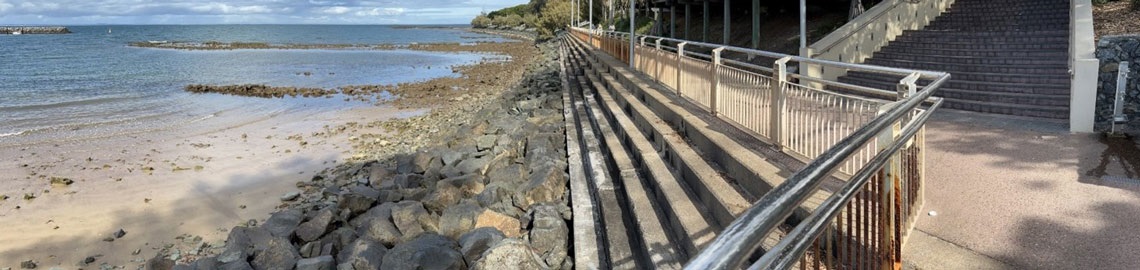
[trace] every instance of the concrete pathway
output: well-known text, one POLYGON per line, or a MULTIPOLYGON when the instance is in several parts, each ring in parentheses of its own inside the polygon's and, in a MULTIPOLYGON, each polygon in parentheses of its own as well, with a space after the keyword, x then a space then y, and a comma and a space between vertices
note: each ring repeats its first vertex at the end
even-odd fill
POLYGON ((1037 122, 942 110, 928 123, 926 167, 927 177, 925 213, 936 212, 922 216, 904 252, 909 269, 1137 269, 1140 265, 1140 179, 1140 153, 1135 139, 1110 139, 1098 134, 1069 134, 1064 124, 1037 122))

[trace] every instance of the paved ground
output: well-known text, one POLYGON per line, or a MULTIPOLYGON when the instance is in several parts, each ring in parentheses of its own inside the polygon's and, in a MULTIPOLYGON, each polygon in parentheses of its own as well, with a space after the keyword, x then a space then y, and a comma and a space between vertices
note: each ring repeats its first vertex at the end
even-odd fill
POLYGON ((937 215, 926 215, 919 219, 917 237, 911 239, 905 252, 909 268, 930 269, 972 269, 991 268, 1032 269, 1136 269, 1140 264, 1140 180, 1126 180, 1140 178, 1140 152, 1135 139, 1107 138, 1098 134, 1069 134, 1064 124, 1034 122, 943 110, 932 119, 927 128, 927 179, 925 212, 936 211, 937 215))

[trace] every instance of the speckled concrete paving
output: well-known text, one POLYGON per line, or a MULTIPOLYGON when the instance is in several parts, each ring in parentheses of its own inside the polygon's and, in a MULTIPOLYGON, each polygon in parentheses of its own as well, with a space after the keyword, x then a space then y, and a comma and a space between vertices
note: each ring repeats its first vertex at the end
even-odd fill
POLYGON ((918 241, 910 241, 904 254, 909 268, 928 269, 974 269, 980 264, 992 268, 1035 269, 1135 269, 1140 266, 1140 181, 1122 180, 1140 178, 1140 154, 1135 138, 1107 138, 1099 134, 1069 134, 1064 124, 1038 122, 942 110, 937 113, 927 126, 926 204, 917 226, 918 241), (977 265, 969 260, 984 261, 977 265))

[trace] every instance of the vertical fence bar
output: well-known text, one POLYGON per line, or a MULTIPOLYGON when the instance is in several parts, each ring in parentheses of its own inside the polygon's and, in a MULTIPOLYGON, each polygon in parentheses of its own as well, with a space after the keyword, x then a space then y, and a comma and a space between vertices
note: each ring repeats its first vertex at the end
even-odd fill
POLYGON ((712 51, 713 55, 711 70, 709 73, 712 77, 711 83, 711 87, 709 95, 710 100, 709 105, 711 113, 715 116, 719 116, 720 87, 721 81, 720 71, 722 63, 721 55, 725 47, 718 47, 712 51))

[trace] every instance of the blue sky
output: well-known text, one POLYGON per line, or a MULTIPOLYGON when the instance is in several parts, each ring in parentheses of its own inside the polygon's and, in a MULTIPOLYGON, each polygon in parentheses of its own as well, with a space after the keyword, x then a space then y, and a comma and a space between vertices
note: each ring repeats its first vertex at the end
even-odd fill
POLYGON ((490 11, 527 2, 527 0, 381 0, 375 1, 357 0, 134 0, 0 0, 0 25, 45 25, 130 24, 458 24, 469 23, 471 18, 483 11, 490 11))

